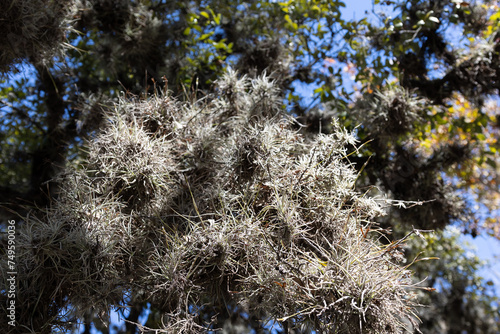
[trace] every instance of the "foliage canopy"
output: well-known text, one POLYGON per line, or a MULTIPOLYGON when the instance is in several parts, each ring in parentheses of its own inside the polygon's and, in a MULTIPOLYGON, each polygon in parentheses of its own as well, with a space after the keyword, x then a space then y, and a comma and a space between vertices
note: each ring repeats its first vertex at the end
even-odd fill
MULTIPOLYGON (((266 330, 258 320, 282 318, 297 313, 282 329, 300 324, 307 316, 312 326, 323 330, 330 321, 340 331, 372 330, 381 333, 386 323, 397 327, 405 306, 401 264, 385 262, 372 271, 376 254, 403 250, 397 240, 420 228, 437 231, 404 245, 405 256, 411 263, 421 251, 443 260, 414 262, 415 281, 430 277, 423 285, 438 292, 421 291, 419 300, 430 306, 419 311, 422 331, 484 333, 498 332, 498 304, 490 285, 476 275, 481 263, 456 244, 457 236, 449 231, 500 238, 499 209, 499 44, 500 12, 498 0, 374 1, 371 14, 347 21, 341 11, 345 3, 335 0, 291 1, 210 1, 10 0, 0 14, 0 69, 3 81, 0 86, 0 200, 4 219, 20 217, 19 255, 24 269, 28 308, 41 327, 51 317, 60 320, 62 305, 76 306, 83 321, 99 327, 105 316, 85 306, 93 304, 102 311, 121 302, 131 305, 126 317, 134 323, 154 293, 127 281, 129 272, 138 273, 151 286, 159 285, 158 277, 185 285, 168 295, 172 305, 152 304, 148 326, 158 326, 159 310, 171 312, 183 301, 199 309, 184 311, 202 319, 178 323, 198 326, 216 322, 266 330), (333 263, 354 268, 347 281, 357 284, 339 287, 333 296, 316 283, 317 275, 342 275, 342 271, 329 271, 333 263), (220 291, 209 291, 210 280, 200 284, 203 269, 228 284, 220 291), (288 302, 272 306, 273 299, 259 302, 265 289, 291 293, 280 296, 288 302), (204 309, 207 296, 216 296, 222 306, 228 297, 235 303, 216 311, 204 309), (386 206, 386 216, 375 215, 373 197, 381 196, 396 205, 386 206), (317 301, 341 300, 327 307, 341 311, 342 319, 332 319, 317 301), (201 271, 167 272, 178 263, 181 268, 189 262, 201 271), (201 284, 207 294, 174 295, 201 284), (392 235, 377 240, 367 229, 392 231, 392 235), (42 293, 31 283, 40 279, 52 287, 42 293), (103 292, 99 303, 90 302, 93 289, 103 292), (242 303, 232 291, 246 291, 247 304, 242 303), (89 255, 73 263, 71 250, 89 255), (94 273, 101 286, 85 286, 91 277, 94 273), (246 278, 231 286, 234 271, 246 278), (327 243, 320 238, 325 232, 333 236, 327 243), (66 241, 65 255, 56 245, 66 241), (74 271, 79 266, 87 269, 86 274, 74 271), (348 140, 351 132, 361 144, 348 140), (247 234, 235 230, 242 223, 247 234), (379 306, 391 298, 391 307, 379 306), (361 196, 353 187, 369 192, 361 196), (300 268, 300 278, 291 268, 300 268), (152 252, 154 242, 160 251, 152 252)), ((169 293, 164 285, 157 298, 169 293)))

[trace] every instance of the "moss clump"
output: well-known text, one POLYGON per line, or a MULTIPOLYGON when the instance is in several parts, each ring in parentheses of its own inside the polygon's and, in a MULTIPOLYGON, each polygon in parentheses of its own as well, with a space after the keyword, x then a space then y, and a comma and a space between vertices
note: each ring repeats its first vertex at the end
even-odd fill
POLYGON ((23 265, 18 278, 24 282, 34 282, 20 287, 20 302, 46 295, 44 302, 26 309, 31 311, 19 319, 25 324, 33 323, 32 315, 43 315, 70 306, 74 316, 79 317, 91 306, 104 312, 128 295, 148 303, 163 314, 164 333, 206 331, 202 315, 229 304, 269 321, 285 322, 291 327, 307 326, 321 332, 376 333, 397 333, 403 330, 403 319, 411 318, 412 294, 408 289, 410 273, 398 264, 401 254, 396 243, 385 247, 368 231, 377 229, 372 220, 384 212, 375 200, 353 190, 357 174, 347 159, 346 144, 355 145, 355 138, 334 124, 332 135, 306 136, 293 130, 291 119, 279 111, 273 82, 264 76, 250 81, 230 71, 218 84, 217 92, 201 101, 181 103, 166 95, 140 101, 122 100, 108 116, 106 126, 89 142, 86 161, 79 170, 70 169, 60 177, 61 195, 44 214, 35 219, 27 217, 19 240, 23 265))
POLYGON ((73 5, 73 0, 67 0, 57 1, 51 0, 5 0, 0 13, 0 48, 2 51, 0 54, 0 73, 5 73, 12 69, 12 66, 24 60, 28 59, 34 63, 39 63, 50 58, 62 50, 62 46, 65 39, 65 35, 69 28, 68 22, 71 18, 71 12, 73 5))

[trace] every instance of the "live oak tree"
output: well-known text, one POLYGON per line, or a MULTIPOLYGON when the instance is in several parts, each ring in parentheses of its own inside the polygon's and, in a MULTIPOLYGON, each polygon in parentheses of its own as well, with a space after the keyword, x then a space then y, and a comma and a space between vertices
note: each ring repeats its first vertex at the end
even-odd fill
POLYGON ((345 20, 341 14, 342 1, 63 1, 11 1, 1 10, 0 65, 4 80, 0 92, 2 102, 0 200, 4 218, 17 217, 23 232, 19 252, 26 277, 19 289, 32 297, 27 312, 36 326, 65 324, 61 307, 75 307, 88 332, 91 321, 99 328, 110 305, 128 304, 126 331, 132 332, 139 316, 148 301, 152 302, 147 326, 159 328, 160 314, 171 314, 168 319, 190 331, 212 324, 271 330, 259 320, 280 319, 284 332, 303 323, 321 330, 329 321, 340 331, 389 331, 398 329, 377 327, 401 318, 402 279, 389 266, 385 275, 368 270, 376 248, 386 257, 402 250, 397 241, 416 229, 437 230, 406 242, 405 251, 410 264, 421 250, 442 260, 413 262, 414 282, 429 277, 422 285, 438 292, 421 291, 421 331, 497 333, 497 300, 490 286, 475 274, 481 263, 456 245, 457 237, 447 225, 473 236, 487 234, 498 238, 498 107, 498 34, 500 14, 497 1, 374 1, 373 12, 357 20, 345 20), (363 284, 340 288, 332 295, 322 294, 317 275, 329 273, 334 262, 339 269, 351 262, 364 265, 355 270, 363 284), (308 234, 325 234, 323 223, 340 221, 344 213, 349 244, 327 245, 308 234), (386 215, 377 218, 365 202, 378 194, 389 200, 386 215), (254 302, 266 289, 305 304, 254 302), (380 295, 370 286, 386 275, 397 283, 388 295, 380 295), (324 168, 345 171, 337 185, 326 184, 320 176, 324 168), (305 296, 335 302, 328 311, 343 310, 332 319, 305 296), (396 303, 383 314, 371 313, 389 294, 396 303), (250 251, 257 244, 274 253, 264 260, 250 251), (343 127, 354 132, 359 144, 339 138, 343 127), (391 229, 379 243, 372 241, 378 228, 391 229), (240 260, 254 266, 255 261, 272 266, 242 270, 240 260), (339 213, 321 202, 334 197, 339 213), (30 283, 41 280, 49 284, 43 292, 30 283), (193 271, 170 269, 191 262, 193 271), (340 248, 358 258, 337 257, 340 248), (219 296, 211 308, 206 306, 208 296, 219 296), (355 180, 358 189, 369 192, 363 196, 351 190, 355 180), (154 303, 156 293, 171 305, 154 303), (144 287, 133 278, 133 272, 144 279, 144 287), (314 98, 301 96, 306 85, 314 98), (247 280, 233 282, 235 271, 247 280), (216 285, 201 274, 220 278, 216 285), (189 308, 174 314, 182 301, 189 308), (349 246, 369 244, 365 251, 349 246), (317 214, 331 217, 320 224, 317 214), (267 147, 260 137, 266 137, 274 147, 267 147), (350 162, 358 172, 354 181, 350 162), (201 287, 194 295, 182 293, 201 287), (75 262, 74 253, 86 254, 75 262), (278 168, 281 157, 289 163, 278 168), (335 197, 330 192, 348 191, 335 197), (295 119, 284 121, 286 113, 295 119))

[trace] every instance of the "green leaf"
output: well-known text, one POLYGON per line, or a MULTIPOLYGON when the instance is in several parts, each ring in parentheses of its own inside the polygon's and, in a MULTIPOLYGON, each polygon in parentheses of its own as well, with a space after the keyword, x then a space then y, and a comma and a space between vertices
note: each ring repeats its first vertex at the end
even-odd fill
POLYGON ((291 16, 287 14, 284 18, 287 23, 288 23, 290 28, 291 28, 295 31, 298 30, 298 25, 297 23, 292 21, 290 17, 291 16))
POLYGON ((478 140, 483 141, 487 138, 486 137, 483 133, 478 133, 475 135, 478 140))
POLYGON ((199 41, 203 41, 207 39, 213 35, 214 33, 213 31, 202 35, 201 37, 200 35, 199 41))

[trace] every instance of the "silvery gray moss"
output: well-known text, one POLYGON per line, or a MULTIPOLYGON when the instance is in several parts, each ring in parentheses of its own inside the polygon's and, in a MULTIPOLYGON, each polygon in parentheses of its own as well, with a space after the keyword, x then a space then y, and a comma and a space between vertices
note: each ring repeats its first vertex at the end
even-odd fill
POLYGON ((214 93, 199 101, 181 102, 167 95, 137 101, 123 98, 108 115, 105 127, 88 143, 86 159, 79 168, 70 168, 59 176, 60 195, 43 214, 25 217, 18 239, 19 283, 19 323, 40 332, 49 331, 51 325, 64 325, 62 309, 79 318, 89 307, 104 313, 130 295, 148 302, 164 315, 162 333, 190 333, 207 331, 198 311, 231 303, 251 314, 258 314, 270 321, 286 322, 292 327, 312 328, 321 333, 400 333, 406 324, 414 323, 410 274, 406 266, 397 263, 402 254, 394 244, 384 246, 378 240, 372 220, 384 212, 375 200, 353 190, 357 176, 349 161, 345 144, 355 144, 355 137, 335 125, 333 135, 304 136, 292 126, 293 120, 283 113, 274 83, 265 76, 250 81, 230 71, 218 82, 214 93))
MULTIPOLYGON (((96 61, 106 68, 108 72, 116 74, 122 68, 128 64, 143 71, 147 68, 149 73, 155 70, 151 64, 162 64, 168 56, 161 51, 161 46, 166 44, 171 36, 165 27, 165 22, 168 18, 161 19, 158 14, 160 5, 155 5, 151 2, 120 0, 75 0, 79 12, 78 22, 75 22, 75 29, 84 31, 92 26, 100 31, 99 38, 95 39, 94 50, 101 50, 93 53, 96 61), (156 13, 151 9, 156 7, 156 13)), ((177 7, 181 7, 180 3, 177 7)))
POLYGON ((421 115, 419 115, 425 108, 425 100, 416 96, 409 91, 398 86, 389 86, 386 90, 376 92, 368 99, 357 99, 356 106, 353 111, 355 117, 358 122, 362 123, 365 128, 367 128, 370 135, 378 137, 388 137, 392 138, 397 135, 402 135, 406 134, 413 128, 414 124, 421 120, 421 115))
POLYGON ((63 43, 65 40, 65 35, 70 28, 68 23, 72 18, 74 11, 74 1, 70 0, 55 1, 53 0, 3 0, 0 12, 0 56, 0 73, 5 73, 12 69, 12 66, 27 59, 36 64, 48 60, 62 50, 63 43))

